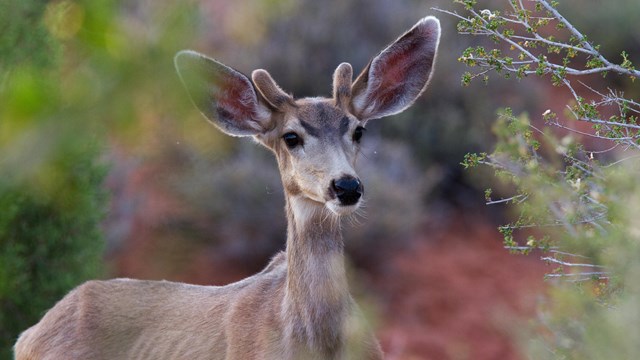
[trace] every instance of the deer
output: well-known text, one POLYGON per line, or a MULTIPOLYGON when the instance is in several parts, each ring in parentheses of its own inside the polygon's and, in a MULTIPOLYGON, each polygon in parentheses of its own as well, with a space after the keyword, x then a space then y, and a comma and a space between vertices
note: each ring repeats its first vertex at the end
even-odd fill
POLYGON ((49 310, 38 323, 22 333, 14 347, 17 360, 52 359, 356 359, 383 359, 383 353, 362 312, 350 294, 345 267, 344 243, 341 233, 341 219, 353 214, 361 206, 364 187, 354 168, 367 122, 405 111, 424 92, 432 76, 440 35, 440 25, 437 18, 428 15, 376 55, 353 82, 353 69, 349 63, 341 63, 334 72, 332 97, 295 98, 280 88, 265 69, 254 70, 249 78, 238 71, 204 55, 188 50, 179 51, 173 60, 180 78, 193 102, 206 119, 222 132, 235 137, 249 137, 273 152, 276 158, 284 190, 287 227, 285 250, 275 255, 263 271, 238 282, 223 286, 198 286, 175 282, 125 279, 91 280, 75 288, 49 310))

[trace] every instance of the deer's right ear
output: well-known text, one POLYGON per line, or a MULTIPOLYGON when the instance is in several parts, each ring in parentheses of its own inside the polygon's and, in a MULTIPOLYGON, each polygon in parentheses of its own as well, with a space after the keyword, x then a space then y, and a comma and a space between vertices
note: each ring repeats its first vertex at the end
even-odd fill
POLYGON ((193 102, 206 118, 223 132, 233 136, 246 136, 257 135, 268 130, 271 117, 271 112, 266 106, 260 103, 255 90, 249 78, 237 71, 212 59, 193 51, 185 50, 177 53, 174 60, 177 71, 193 102))

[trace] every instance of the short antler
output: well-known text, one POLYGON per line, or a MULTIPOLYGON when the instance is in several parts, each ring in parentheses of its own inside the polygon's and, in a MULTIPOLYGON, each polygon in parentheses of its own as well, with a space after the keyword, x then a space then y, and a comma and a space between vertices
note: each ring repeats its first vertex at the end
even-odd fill
POLYGON ((351 91, 353 71, 351 65, 348 63, 341 63, 337 68, 334 73, 333 80, 333 98, 337 106, 341 107, 342 109, 347 110, 351 99, 351 91))
POLYGON ((253 70, 252 79, 255 85, 255 86, 263 97, 273 108, 281 110, 286 104, 293 104, 293 98, 281 89, 267 71, 262 69, 253 70))

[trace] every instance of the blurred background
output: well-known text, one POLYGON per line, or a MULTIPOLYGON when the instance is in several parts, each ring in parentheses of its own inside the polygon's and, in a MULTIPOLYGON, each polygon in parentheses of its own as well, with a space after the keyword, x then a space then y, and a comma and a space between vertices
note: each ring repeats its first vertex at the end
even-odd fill
MULTIPOLYGON (((76 1, 0 0, 0 342, 0 357, 11 358, 10 348, 20 331, 26 329, 69 290, 86 279, 120 277, 175 280, 199 284, 226 284, 260 271, 277 251, 284 249, 285 232, 284 199, 276 164, 271 154, 248 139, 230 139, 209 125, 190 102, 173 68, 173 54, 186 48, 202 52, 246 74, 257 68, 267 69, 284 89, 297 97, 330 95, 331 75, 338 64, 347 60, 358 73, 374 55, 426 14, 439 16, 443 30, 435 73, 429 88, 413 107, 399 115, 369 123, 359 172, 368 189, 366 216, 345 227, 353 292, 367 310, 389 359, 522 359, 513 337, 519 324, 533 314, 537 298, 544 289, 545 265, 534 256, 514 256, 504 250, 496 226, 510 217, 501 206, 485 206, 484 189, 494 185, 491 172, 465 172, 459 164, 467 152, 492 150, 491 126, 498 108, 508 106, 518 113, 540 114, 563 95, 546 83, 491 80, 486 86, 479 81, 464 89, 459 82, 465 67, 456 61, 464 49, 485 40, 456 34, 456 20, 430 8, 457 9, 451 1, 379 0, 302 0, 76 1)), ((561 1, 560 11, 614 59, 624 47, 637 64, 640 41, 636 18, 640 5, 636 0, 617 0, 615 5, 592 0, 561 1)), ((506 1, 486 1, 494 9, 507 7, 506 1)))

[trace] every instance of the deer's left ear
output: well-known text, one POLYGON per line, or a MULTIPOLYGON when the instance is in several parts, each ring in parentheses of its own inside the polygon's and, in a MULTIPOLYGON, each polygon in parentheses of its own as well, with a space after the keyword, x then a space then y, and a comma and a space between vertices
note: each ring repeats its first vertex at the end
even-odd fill
POLYGON ((355 81, 352 87, 352 107, 356 116, 363 121, 392 115, 401 112, 410 106, 425 89, 431 76, 440 36, 440 22, 434 17, 430 16, 422 19, 417 24, 371 60, 369 64, 355 81))
POLYGON ((194 51, 185 50, 178 53, 174 60, 177 70, 193 102, 209 121, 225 133, 234 136, 245 136, 258 135, 268 130, 271 118, 271 111, 259 98, 249 78, 236 70, 194 51))

